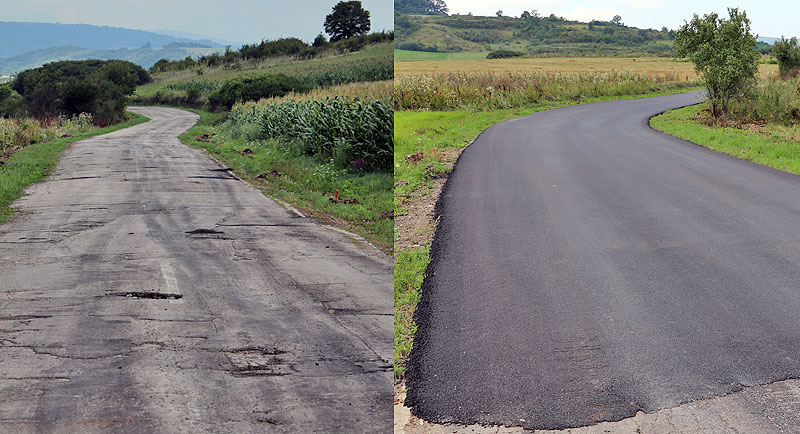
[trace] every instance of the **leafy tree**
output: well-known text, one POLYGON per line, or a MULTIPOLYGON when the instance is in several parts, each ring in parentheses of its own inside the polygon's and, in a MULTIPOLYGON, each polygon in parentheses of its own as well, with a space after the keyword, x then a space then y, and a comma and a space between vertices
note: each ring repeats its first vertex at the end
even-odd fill
POLYGON ((760 54, 755 50, 756 38, 750 31, 750 22, 744 11, 739 12, 738 8, 728 8, 729 19, 720 18, 715 12, 700 18, 696 13, 691 22, 685 23, 676 34, 673 48, 675 57, 688 57, 695 65, 696 72, 702 75, 702 80, 707 90, 713 117, 727 116, 730 103, 752 88, 755 82, 760 54))
POLYGON ((360 1, 355 0, 353 1, 341 1, 334 6, 331 14, 327 15, 324 22, 325 32, 331 35, 330 42, 334 42, 367 33, 370 29, 370 13, 363 8, 360 1))
POLYGON ((615 15, 610 22, 615 25, 619 26, 623 26, 622 19, 623 18, 619 15, 615 15))
POLYGON ((448 15, 449 10, 444 1, 442 0, 395 0, 394 5, 395 11, 404 14, 438 15, 448 15))
POLYGON ((800 48, 796 36, 788 40, 781 36, 781 39, 775 42, 772 48, 772 54, 778 61, 780 76, 786 76, 791 74, 793 70, 800 69, 800 48))
POLYGON ((283 96, 290 92, 306 92, 310 90, 310 86, 298 78, 281 74, 272 75, 256 76, 243 75, 225 82, 222 87, 209 96, 209 102, 214 109, 221 107, 231 108, 237 101, 254 101, 262 98, 279 97, 283 96))
POLYGON ((503 16, 503 12, 502 10, 498 10, 496 13, 497 18, 498 17, 502 17, 503 16))

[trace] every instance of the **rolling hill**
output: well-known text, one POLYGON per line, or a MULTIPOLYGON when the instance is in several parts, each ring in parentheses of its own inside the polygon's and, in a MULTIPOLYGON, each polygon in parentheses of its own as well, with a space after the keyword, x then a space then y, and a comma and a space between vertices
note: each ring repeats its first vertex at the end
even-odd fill
POLYGON ((519 17, 494 17, 459 15, 399 15, 395 18, 396 48, 406 50, 452 53, 459 52, 487 52, 497 50, 511 50, 525 54, 549 56, 618 56, 633 55, 666 56, 670 55, 674 33, 665 28, 661 30, 641 29, 607 21, 593 21, 589 23, 568 20, 552 15, 548 17, 535 16, 519 17))

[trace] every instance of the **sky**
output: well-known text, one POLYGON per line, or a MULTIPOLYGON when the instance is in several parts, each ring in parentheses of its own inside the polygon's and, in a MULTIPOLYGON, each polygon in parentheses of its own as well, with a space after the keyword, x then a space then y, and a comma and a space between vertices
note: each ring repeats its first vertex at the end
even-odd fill
POLYGON ((626 0, 583 1, 579 0, 497 0, 490 2, 483 0, 445 0, 451 14, 457 13, 466 14, 471 12, 475 15, 493 15, 501 9, 506 16, 520 16, 523 10, 538 10, 541 16, 553 14, 574 20, 587 21, 594 19, 609 21, 614 15, 620 15, 624 24, 635 27, 661 29, 664 25, 670 29, 676 29, 695 14, 702 16, 713 11, 727 18, 727 7, 736 7, 747 12, 753 33, 763 37, 800 36, 800 2, 783 0, 775 1, 740 0, 735 2, 696 0, 626 0))
MULTIPOLYGON (((323 30, 324 18, 339 0, 59 0, 0 0, 0 21, 57 22, 68 24, 91 24, 145 30, 169 30, 197 34, 226 41, 248 43, 283 37, 297 37, 309 42, 323 30)), ((393 0, 361 0, 364 8, 370 12, 372 31, 393 30, 393 0)))

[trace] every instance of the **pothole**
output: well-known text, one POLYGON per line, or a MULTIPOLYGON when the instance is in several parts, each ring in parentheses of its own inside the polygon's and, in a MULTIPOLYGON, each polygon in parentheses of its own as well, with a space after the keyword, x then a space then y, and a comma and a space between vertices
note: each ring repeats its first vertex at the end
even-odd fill
POLYGON ((190 238, 201 238, 228 239, 223 236, 225 232, 212 229, 200 228, 185 232, 186 236, 190 238))
POLYGON ((169 293, 129 291, 130 292, 122 292, 113 294, 111 295, 130 298, 148 299, 163 300, 175 300, 180 299, 184 296, 180 294, 169 293))
POLYGON ((230 350, 224 353, 232 368, 233 375, 238 376, 280 376, 292 374, 293 370, 288 362, 282 359, 280 356, 287 353, 283 350, 252 347, 230 350))

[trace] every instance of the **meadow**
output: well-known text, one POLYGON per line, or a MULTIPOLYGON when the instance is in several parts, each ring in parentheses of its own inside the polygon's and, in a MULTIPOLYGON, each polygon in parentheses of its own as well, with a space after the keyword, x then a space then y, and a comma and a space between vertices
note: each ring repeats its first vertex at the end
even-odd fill
MULTIPOLYGON (((558 72, 562 73, 631 71, 645 73, 649 75, 673 75, 676 79, 684 81, 694 81, 698 78, 691 62, 662 57, 587 57, 531 58, 493 59, 477 58, 478 53, 452 53, 457 58, 449 58, 441 55, 450 55, 451 53, 430 53, 414 52, 418 59, 404 53, 397 57, 395 63, 395 71, 398 76, 411 73, 486 72, 558 72), (470 59, 471 54, 477 55, 470 59)), ((778 72, 777 64, 761 63, 759 67, 760 77, 765 78, 778 72)))

